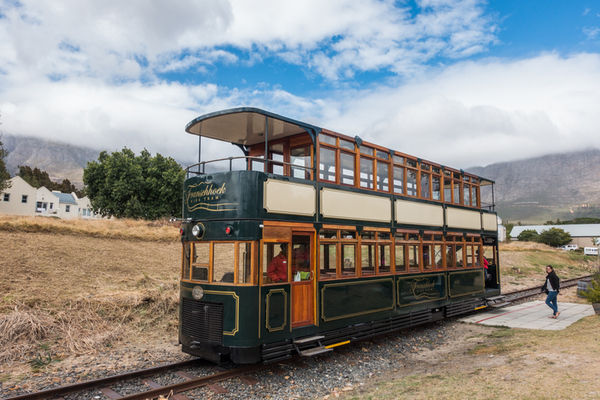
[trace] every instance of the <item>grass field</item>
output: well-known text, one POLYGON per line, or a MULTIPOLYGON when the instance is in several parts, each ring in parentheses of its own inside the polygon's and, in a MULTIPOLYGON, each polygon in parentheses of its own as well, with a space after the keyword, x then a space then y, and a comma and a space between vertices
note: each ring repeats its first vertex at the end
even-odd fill
MULTIPOLYGON (((137 343, 150 348, 161 341, 177 342, 178 275, 180 270, 181 250, 178 227, 165 221, 153 223, 127 220, 107 221, 63 221, 55 219, 0 217, 0 370, 9 375, 17 364, 34 371, 42 371, 50 365, 56 365, 66 358, 137 343)), ((598 339, 588 340, 586 332, 600 328, 597 320, 582 321, 566 331, 554 334, 515 332, 485 339, 482 346, 466 351, 465 357, 488 357, 494 354, 502 354, 508 364, 495 366, 490 374, 468 367, 431 374, 397 377, 372 388, 374 394, 364 394, 368 398, 395 398, 397 393, 408 393, 415 384, 428 389, 429 395, 421 398, 446 398, 453 389, 461 398, 466 382, 491 386, 500 384, 507 388, 515 384, 516 378, 506 369, 525 352, 540 358, 538 362, 533 362, 523 385, 528 382, 535 388, 539 387, 534 374, 547 372, 552 380, 556 371, 580 362, 598 366, 598 339), (554 360, 550 349, 563 348, 575 355, 554 360), (585 344, 590 341, 590 356, 585 354, 585 344), (508 377, 499 382, 498 376, 508 377)), ((504 291, 543 283, 545 264, 553 264, 562 278, 574 277, 592 272, 597 260, 573 253, 556 250, 540 244, 513 243, 501 246, 500 258, 504 291)), ((598 368, 572 372, 578 377, 592 379, 598 368)), ((0 382, 15 378, 0 373, 0 382)))

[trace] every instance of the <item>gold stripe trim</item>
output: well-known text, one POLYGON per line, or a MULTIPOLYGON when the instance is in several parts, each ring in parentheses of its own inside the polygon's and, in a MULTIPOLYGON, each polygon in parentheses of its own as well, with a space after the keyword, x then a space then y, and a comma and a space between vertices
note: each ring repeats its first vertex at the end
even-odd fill
POLYGON ((232 296, 235 302, 235 328, 231 331, 223 331, 223 335, 231 336, 235 336, 239 329, 239 296, 235 292, 227 291, 222 291, 206 290, 203 292, 207 294, 220 295, 228 295, 232 296))
POLYGON ((266 304, 265 325, 267 330, 270 332, 283 331, 287 323, 288 307, 287 308, 288 302, 287 292, 283 289, 272 289, 267 293, 265 302, 266 304), (279 327, 274 328, 270 326, 269 320, 270 302, 270 298, 273 293, 283 293, 284 297, 284 319, 283 324, 279 327))

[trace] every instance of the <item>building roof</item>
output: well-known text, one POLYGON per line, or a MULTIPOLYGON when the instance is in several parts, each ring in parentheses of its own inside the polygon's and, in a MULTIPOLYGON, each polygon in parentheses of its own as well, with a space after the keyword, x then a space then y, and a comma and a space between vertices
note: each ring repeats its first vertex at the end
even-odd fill
POLYGON ((573 237, 600 237, 600 224, 568 224, 564 225, 528 225, 514 226, 510 234, 511 238, 516 238, 519 234, 525 230, 534 230, 539 233, 552 228, 557 228, 562 229, 573 237))
POLYGON ((73 196, 69 193, 64 193, 55 191, 51 192, 58 197, 59 201, 59 203, 64 204, 68 204, 77 205, 77 203, 73 196))

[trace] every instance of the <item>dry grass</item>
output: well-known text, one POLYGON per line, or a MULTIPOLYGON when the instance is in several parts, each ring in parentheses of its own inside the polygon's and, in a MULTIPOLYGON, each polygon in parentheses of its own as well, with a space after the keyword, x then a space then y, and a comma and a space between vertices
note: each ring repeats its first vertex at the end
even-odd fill
POLYGON ((36 233, 57 233, 83 235, 91 237, 121 239, 133 239, 149 241, 173 241, 179 239, 179 223, 173 223, 166 220, 148 221, 128 219, 94 220, 65 220, 49 217, 28 217, 0 216, 0 231, 36 233))
POLYGON ((167 225, 153 227, 146 223, 135 221, 47 221, 42 219, 1 218, 2 227, 9 225, 14 229, 0 229, 0 363, 55 360, 76 354, 92 353, 121 342, 135 343, 154 337, 177 337, 178 278, 181 260, 181 244, 175 240, 164 240, 174 228, 167 225), (133 232, 139 228, 146 233, 117 240, 119 227, 127 227, 133 232), (43 227, 42 232, 34 230, 38 220, 43 227), (160 231, 157 235, 149 233, 153 229, 160 231))

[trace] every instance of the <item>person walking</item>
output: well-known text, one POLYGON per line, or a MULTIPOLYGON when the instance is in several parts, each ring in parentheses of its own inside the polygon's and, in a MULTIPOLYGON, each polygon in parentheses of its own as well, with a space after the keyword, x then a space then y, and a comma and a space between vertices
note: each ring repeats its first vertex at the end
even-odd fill
POLYGON ((546 268, 547 276, 544 284, 542 287, 542 292, 546 292, 547 296, 545 303, 553 310, 553 314, 550 318, 556 319, 559 316, 560 312, 558 311, 557 298, 560 288, 560 280, 556 273, 551 265, 547 265, 546 268))

